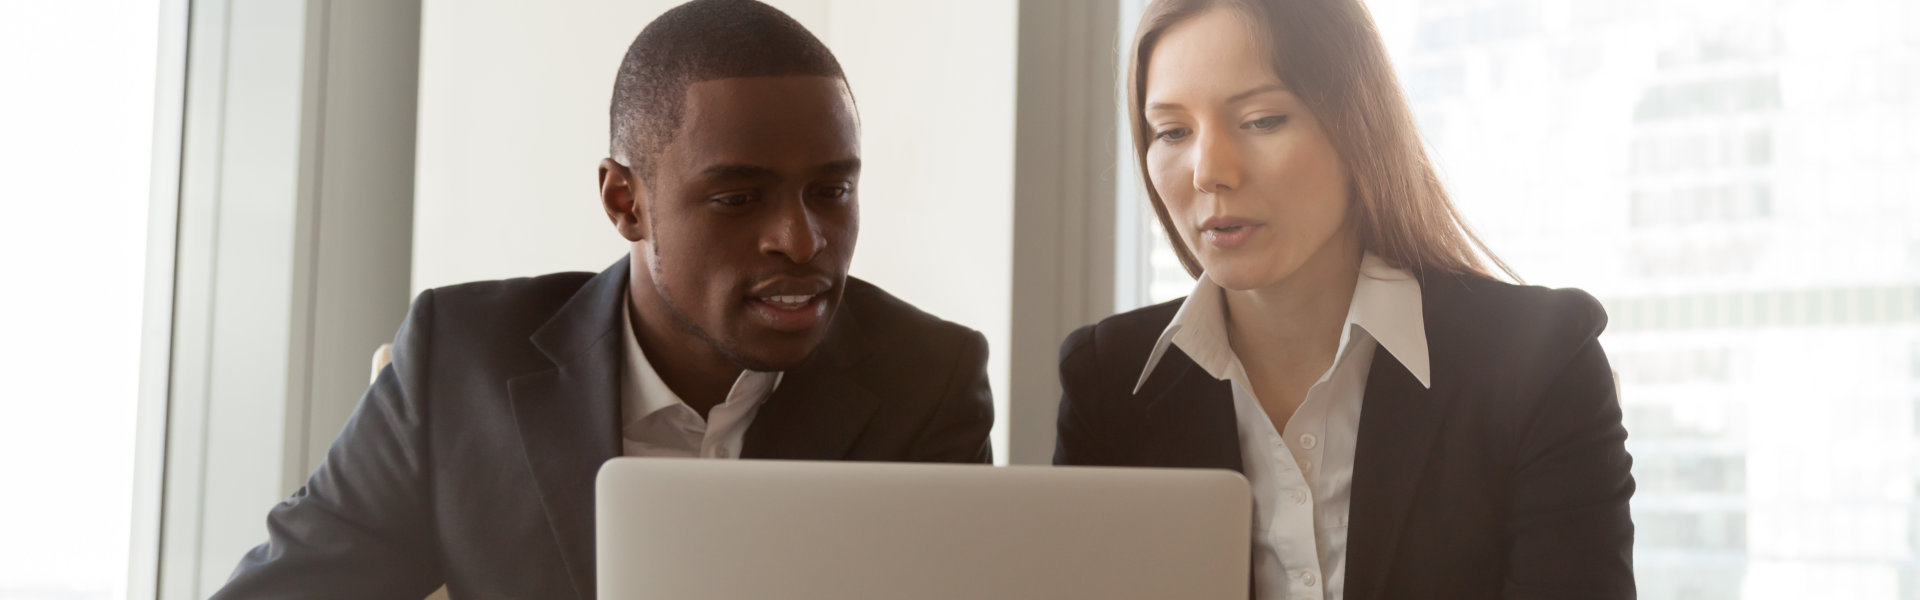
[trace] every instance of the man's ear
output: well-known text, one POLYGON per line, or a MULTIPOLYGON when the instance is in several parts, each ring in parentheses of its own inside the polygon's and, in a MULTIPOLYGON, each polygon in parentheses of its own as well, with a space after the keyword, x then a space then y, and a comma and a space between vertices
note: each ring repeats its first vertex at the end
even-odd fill
POLYGON ((632 170, 612 158, 604 158, 599 165, 598 173, 599 191, 607 216, 624 238, 631 242, 638 242, 644 239, 649 231, 647 201, 645 186, 633 177, 632 170))

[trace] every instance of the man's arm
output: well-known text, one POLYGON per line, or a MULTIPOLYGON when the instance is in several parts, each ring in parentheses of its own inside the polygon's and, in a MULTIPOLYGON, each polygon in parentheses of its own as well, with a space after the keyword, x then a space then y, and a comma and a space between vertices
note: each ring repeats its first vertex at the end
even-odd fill
POLYGON ((384 598, 420 600, 443 582, 432 529, 431 501, 425 479, 432 458, 427 455, 424 406, 428 341, 432 323, 432 291, 422 293, 401 327, 393 348, 394 363, 382 370, 307 483, 268 514, 269 540, 247 553, 215 599, 384 598))
POLYGON ((1608 362, 1597 340, 1589 340, 1555 379, 1521 439, 1507 521, 1509 575, 1502 597, 1508 600, 1555 599, 1631 599, 1636 595, 1631 559, 1634 529, 1628 504, 1635 487, 1630 471, 1631 459, 1624 447, 1626 433, 1608 362))
POLYGON ((986 369, 987 355, 987 341, 981 333, 969 330, 961 345, 962 349, 953 367, 940 402, 933 417, 914 443, 911 460, 919 462, 961 462, 992 463, 992 453, 989 437, 994 418, 992 398, 986 369))

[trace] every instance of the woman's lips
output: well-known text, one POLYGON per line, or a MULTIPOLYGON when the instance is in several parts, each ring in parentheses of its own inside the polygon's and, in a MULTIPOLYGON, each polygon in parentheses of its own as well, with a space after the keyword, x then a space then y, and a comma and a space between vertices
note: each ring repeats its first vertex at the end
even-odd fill
POLYGON ((1217 216, 1205 220, 1200 226, 1203 239, 1210 245, 1221 250, 1230 250, 1246 244, 1252 236, 1264 227, 1264 223, 1250 219, 1234 217, 1217 216))

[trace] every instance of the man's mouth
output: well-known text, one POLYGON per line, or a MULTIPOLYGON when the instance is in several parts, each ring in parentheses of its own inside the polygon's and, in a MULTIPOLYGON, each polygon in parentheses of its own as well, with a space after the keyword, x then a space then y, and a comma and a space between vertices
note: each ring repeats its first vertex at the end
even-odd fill
POLYGON ((755 287, 748 297, 749 313, 759 324, 773 330, 792 333, 802 332, 813 328, 819 324, 826 315, 828 295, 834 284, 827 277, 813 278, 781 278, 765 282, 755 287))
POLYGON ((756 297, 755 300, 766 303, 778 308, 789 310, 798 310, 803 308, 820 294, 808 294, 806 295, 785 295, 756 297))

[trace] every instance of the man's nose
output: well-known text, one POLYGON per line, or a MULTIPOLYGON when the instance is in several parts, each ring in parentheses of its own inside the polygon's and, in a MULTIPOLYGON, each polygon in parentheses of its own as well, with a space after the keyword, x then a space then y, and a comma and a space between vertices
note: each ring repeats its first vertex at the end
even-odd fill
POLYGON ((782 256, 797 264, 810 263, 818 253, 826 248, 828 242, 820 229, 819 219, 803 200, 796 199, 782 203, 761 241, 761 249, 763 253, 782 256))

